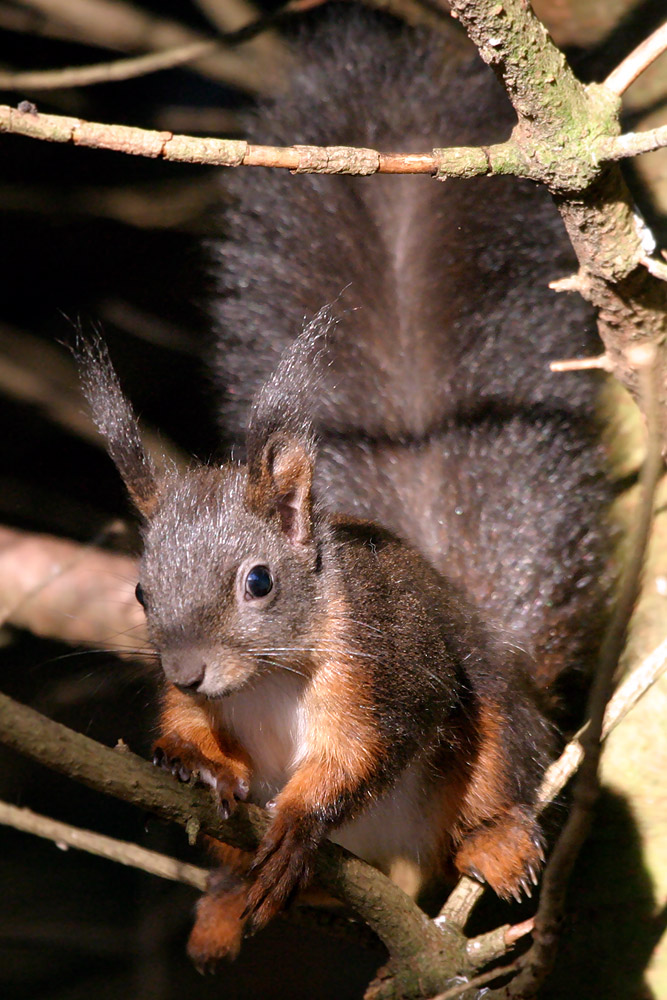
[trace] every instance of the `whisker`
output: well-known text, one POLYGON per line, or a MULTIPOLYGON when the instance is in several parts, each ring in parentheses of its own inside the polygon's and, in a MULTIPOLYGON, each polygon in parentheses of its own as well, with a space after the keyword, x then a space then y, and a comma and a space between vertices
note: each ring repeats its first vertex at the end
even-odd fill
POLYGON ((81 650, 75 650, 49 658, 48 660, 42 661, 39 665, 44 666, 64 660, 72 658, 98 654, 111 655, 125 654, 128 655, 159 659, 159 654, 154 651, 136 649, 119 646, 121 647, 101 648, 92 648, 81 650))
POLYGON ((252 647, 248 647, 243 651, 252 654, 260 655, 264 652, 273 654, 282 653, 290 654, 295 653, 319 653, 346 654, 376 660, 379 658, 373 654, 364 652, 351 647, 337 646, 312 646, 310 647, 270 647, 265 649, 252 647))
POLYGON ((304 678, 309 677, 306 673, 286 664, 263 657, 259 660, 261 664, 270 666, 293 673, 304 678))

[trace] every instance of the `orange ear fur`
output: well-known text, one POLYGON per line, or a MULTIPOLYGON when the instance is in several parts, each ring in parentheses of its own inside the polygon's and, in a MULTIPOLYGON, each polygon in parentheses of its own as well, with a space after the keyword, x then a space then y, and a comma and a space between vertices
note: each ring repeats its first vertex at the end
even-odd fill
POLYGON ((277 512, 285 535, 296 544, 307 544, 312 536, 312 491, 313 464, 308 444, 279 430, 270 436, 263 449, 257 466, 252 470, 251 497, 252 506, 264 513, 277 512))

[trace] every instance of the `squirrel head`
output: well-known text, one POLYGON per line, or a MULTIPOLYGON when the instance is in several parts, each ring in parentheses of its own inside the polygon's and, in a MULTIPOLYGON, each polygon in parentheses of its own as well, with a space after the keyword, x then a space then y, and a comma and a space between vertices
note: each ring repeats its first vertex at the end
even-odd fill
POLYGON ((196 464, 184 471, 171 468, 159 472, 144 447, 136 418, 121 389, 104 344, 98 339, 76 345, 85 395, 112 457, 143 520, 144 547, 137 596, 145 608, 149 632, 168 680, 206 698, 227 695, 268 671, 284 669, 307 675, 316 610, 321 604, 320 544, 323 525, 312 498, 314 442, 307 422, 265 420, 268 411, 259 397, 248 439, 248 462, 217 466, 196 464))

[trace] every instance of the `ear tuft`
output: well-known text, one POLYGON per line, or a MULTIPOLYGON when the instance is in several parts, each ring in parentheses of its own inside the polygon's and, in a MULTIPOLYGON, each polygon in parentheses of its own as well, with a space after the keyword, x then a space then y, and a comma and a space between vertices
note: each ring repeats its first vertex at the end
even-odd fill
POLYGON ((251 487, 251 505, 264 515, 278 512, 283 533, 294 543, 305 544, 312 539, 312 492, 313 464, 309 441, 304 441, 283 432, 279 431, 273 433, 265 444, 258 461, 250 467, 251 487))
POLYGON ((106 440, 107 449, 123 479, 133 502, 143 516, 149 517, 155 509, 158 497, 158 484, 154 465, 143 445, 137 420, 130 404, 122 391, 105 344, 98 335, 88 338, 78 336, 74 346, 70 348, 78 366, 83 392, 91 408, 93 421, 106 440))

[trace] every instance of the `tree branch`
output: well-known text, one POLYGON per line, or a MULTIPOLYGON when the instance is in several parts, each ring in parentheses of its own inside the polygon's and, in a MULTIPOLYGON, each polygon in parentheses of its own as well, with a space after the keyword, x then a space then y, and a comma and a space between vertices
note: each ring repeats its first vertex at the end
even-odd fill
MULTIPOLYGON (((342 174, 365 176, 375 174, 428 174, 441 180, 453 177, 495 176, 508 174, 547 183, 553 171, 542 163, 545 146, 522 144, 515 138, 485 147, 461 147, 439 148, 419 153, 385 153, 372 149, 341 146, 304 146, 275 147, 251 144, 242 139, 204 138, 127 126, 113 125, 56 115, 41 114, 28 102, 22 102, 17 109, 0 104, 0 132, 55 142, 108 150, 173 162, 184 162, 228 167, 257 166, 287 169, 296 174, 303 173, 342 174)), ((617 159, 651 151, 667 144, 667 126, 649 132, 613 137, 600 136, 586 154, 597 161, 617 159)))
POLYGON ((178 67, 209 53, 217 48, 216 40, 204 41, 194 42, 165 51, 89 65, 48 70, 5 72, 0 72, 0 89, 7 90, 35 91, 86 86, 103 83, 124 81, 167 69, 178 67))

